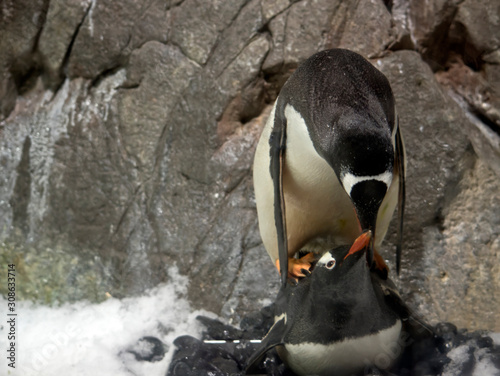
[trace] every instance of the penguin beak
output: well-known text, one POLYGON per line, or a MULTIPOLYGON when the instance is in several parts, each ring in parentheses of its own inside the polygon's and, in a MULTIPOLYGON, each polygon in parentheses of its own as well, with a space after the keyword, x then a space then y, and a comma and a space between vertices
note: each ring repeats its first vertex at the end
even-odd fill
POLYGON ((373 240, 372 231, 370 230, 366 230, 368 231, 363 232, 354 242, 346 256, 345 255, 344 260, 351 255, 352 255, 360 251, 371 248, 372 238, 373 240))

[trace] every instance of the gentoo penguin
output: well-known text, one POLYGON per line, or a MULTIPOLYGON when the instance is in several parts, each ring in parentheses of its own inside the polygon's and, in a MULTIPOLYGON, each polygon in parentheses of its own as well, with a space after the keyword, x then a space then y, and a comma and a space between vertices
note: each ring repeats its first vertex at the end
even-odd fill
MULTIPOLYGON (((319 253, 341 244, 363 245, 367 239, 371 243, 370 255, 375 258, 374 266, 387 275, 387 268, 382 258, 373 249, 378 249, 386 233, 395 208, 399 201, 399 244, 402 239, 402 221, 404 205, 404 148, 395 112, 394 98, 388 81, 385 76, 359 54, 343 49, 332 49, 316 53, 298 67, 282 88, 260 138, 256 151, 253 168, 254 186, 260 233, 267 251, 279 270, 288 270, 291 276, 302 276, 301 270, 310 267, 311 253, 302 259, 293 258, 302 250, 319 253), (354 241, 361 234, 373 234, 373 238, 354 241), (281 252, 289 257, 279 257, 281 252)), ((397 249, 397 268, 399 273, 400 245, 397 249)), ((287 273, 282 273, 282 282, 286 283, 287 273)))
POLYGON ((275 306, 275 322, 255 352, 249 359, 247 365, 247 374, 261 373, 258 367, 266 352, 275 347, 280 357, 289 368, 299 375, 355 375, 366 367, 375 366, 381 369, 388 369, 415 339, 432 338, 434 330, 414 315, 401 299, 391 279, 383 279, 368 266, 366 248, 354 251, 348 246, 340 246, 333 250, 325 252, 309 272, 295 284, 289 282, 280 289, 275 306))

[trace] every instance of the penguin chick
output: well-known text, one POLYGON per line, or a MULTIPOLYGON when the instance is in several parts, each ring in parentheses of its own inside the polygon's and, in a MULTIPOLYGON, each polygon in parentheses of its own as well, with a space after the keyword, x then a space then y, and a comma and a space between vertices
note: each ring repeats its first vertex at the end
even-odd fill
MULTIPOLYGON (((404 147, 396 116, 392 90, 386 77, 360 55, 344 49, 331 49, 314 54, 294 72, 282 88, 260 138, 256 151, 253 168, 255 193, 260 233, 266 250, 279 270, 288 270, 291 276, 302 277, 301 269, 309 269, 312 256, 300 260, 293 257, 303 248, 319 254, 340 244, 351 244, 363 232, 371 231, 369 255, 375 257, 375 266, 386 276, 388 267, 375 250, 379 247, 386 233, 395 208, 399 203, 399 243, 402 239, 402 223, 404 204, 404 147)), ((397 248, 397 269, 399 270, 400 246, 397 248)), ((286 283, 287 273, 282 273, 282 283, 286 283)))
POLYGON ((350 246, 341 246, 324 254, 314 266, 310 275, 299 280, 296 285, 288 284, 280 288, 275 307, 275 321, 257 350, 248 361, 247 374, 259 370, 255 369, 267 351, 275 347, 284 363, 298 375, 348 375, 355 374, 370 366, 387 369, 394 363, 402 352, 408 338, 402 332, 424 337, 433 335, 432 329, 415 317, 401 299, 393 283, 388 279, 383 279, 376 273, 369 270, 365 249, 350 253, 350 246))

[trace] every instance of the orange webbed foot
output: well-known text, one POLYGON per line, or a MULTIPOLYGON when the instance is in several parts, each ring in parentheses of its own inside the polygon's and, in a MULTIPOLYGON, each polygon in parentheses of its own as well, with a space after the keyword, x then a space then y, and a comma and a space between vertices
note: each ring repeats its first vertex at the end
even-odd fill
POLYGON ((304 277, 308 274, 313 262, 315 259, 314 253, 309 253, 298 259, 293 258, 289 258, 288 269, 288 273, 289 277, 293 278, 297 278, 304 277))
MULTIPOLYGON (((304 256, 298 259, 294 258, 288 258, 288 277, 297 280, 300 278, 305 277, 310 274, 309 270, 311 269, 312 263, 315 259, 314 253, 309 253, 304 256)), ((275 261, 275 265, 280 273, 279 259, 275 261)))

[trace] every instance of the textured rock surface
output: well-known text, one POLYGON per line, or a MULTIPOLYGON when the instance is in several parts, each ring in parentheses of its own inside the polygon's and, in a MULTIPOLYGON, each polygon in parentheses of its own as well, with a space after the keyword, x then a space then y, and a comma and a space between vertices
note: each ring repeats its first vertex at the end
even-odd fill
MULTIPOLYGON (((3 1, 0 6, 0 220, 0 259, 21 264, 22 296, 43 300, 103 299, 106 290, 115 296, 136 294, 168 278, 167 267, 175 263, 191 281, 189 296, 195 307, 207 308, 237 321, 241 314, 267 304, 276 292, 277 275, 264 250, 258 233, 251 177, 252 156, 260 132, 279 89, 296 66, 314 52, 331 47, 345 47, 364 54, 391 80, 408 153, 408 202, 403 269, 399 284, 409 302, 432 321, 453 319, 460 327, 500 329, 495 312, 500 311, 498 256, 499 252, 500 102, 500 31, 498 1, 356 1, 305 0, 171 1, 3 1), (32 278, 45 274, 58 278, 32 278)), ((394 234, 390 234, 382 252, 393 264, 394 234)))
POLYGON ((425 281, 431 299, 435 302, 436 316, 442 319, 453 321, 461 326, 480 327, 486 322, 491 323, 494 328, 500 327, 500 320, 497 309, 500 305, 500 292, 498 288, 500 281, 500 210, 500 179, 487 166, 483 161, 477 159, 473 169, 467 171, 459 185, 459 192, 445 209, 443 227, 441 232, 434 228, 425 228, 424 237, 426 246, 423 260, 425 267, 429 272, 421 276, 425 281), (427 261, 435 257, 440 260, 437 268, 427 261), (489 305, 482 305, 485 299, 489 300, 489 305), (474 221, 463 221, 467 218, 474 218, 474 221))

